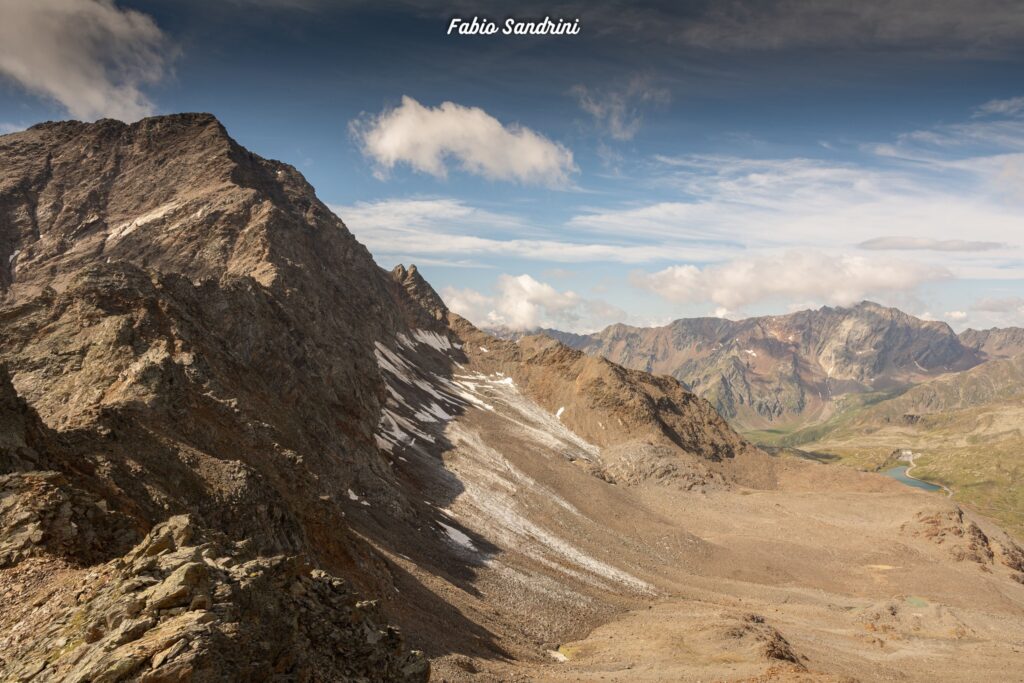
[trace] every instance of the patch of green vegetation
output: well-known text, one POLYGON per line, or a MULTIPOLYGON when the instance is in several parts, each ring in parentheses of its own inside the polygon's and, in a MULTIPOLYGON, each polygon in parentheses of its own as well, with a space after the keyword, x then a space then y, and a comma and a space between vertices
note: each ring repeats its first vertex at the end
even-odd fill
POLYGON ((840 429, 845 425, 852 423, 870 407, 903 394, 907 389, 901 388, 892 390, 848 395, 837 401, 835 411, 829 419, 820 423, 807 425, 796 424, 782 427, 754 430, 741 430, 741 434, 750 441, 760 446, 787 447, 798 447, 818 441, 828 434, 840 429))
POLYGON ((827 421, 799 428, 754 430, 744 433, 747 439, 770 449, 783 449, 805 456, 809 453, 827 454, 835 462, 863 470, 879 470, 894 464, 893 451, 909 449, 918 454, 911 475, 952 489, 954 498, 1001 522, 1008 531, 1024 539, 1024 356, 1010 360, 989 362, 965 372, 943 376, 908 389, 846 397, 827 421))

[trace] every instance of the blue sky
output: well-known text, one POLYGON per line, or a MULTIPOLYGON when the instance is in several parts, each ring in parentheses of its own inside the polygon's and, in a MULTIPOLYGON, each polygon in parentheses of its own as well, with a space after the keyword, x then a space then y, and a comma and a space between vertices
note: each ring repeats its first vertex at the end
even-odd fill
POLYGON ((951 1, 738 0, 731 3, 521 3, 516 18, 580 19, 580 36, 447 36, 451 16, 506 18, 494 3, 397 3, 314 0, 141 1, 125 0, 9 0, 0 6, 0 132, 58 118, 139 117, 180 110, 216 113, 237 140, 259 154, 295 164, 385 267, 414 261, 453 307, 480 324, 589 330, 620 321, 646 325, 694 315, 744 316, 871 299, 963 328, 1024 323, 1024 5, 997 0, 951 1))

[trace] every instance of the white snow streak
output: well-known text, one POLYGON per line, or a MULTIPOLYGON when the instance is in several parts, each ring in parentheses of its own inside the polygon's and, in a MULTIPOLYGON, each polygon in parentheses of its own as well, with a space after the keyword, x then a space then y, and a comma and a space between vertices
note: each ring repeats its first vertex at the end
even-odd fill
POLYGON ((471 551, 476 552, 477 550, 470 537, 458 529, 454 527, 439 521, 438 524, 443 528, 450 540, 462 547, 471 551))

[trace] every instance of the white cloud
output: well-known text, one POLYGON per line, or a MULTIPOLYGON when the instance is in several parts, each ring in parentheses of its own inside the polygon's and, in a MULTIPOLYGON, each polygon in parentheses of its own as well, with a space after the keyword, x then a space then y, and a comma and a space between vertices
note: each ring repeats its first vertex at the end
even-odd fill
POLYGON ((583 85, 576 85, 570 91, 576 98, 581 108, 594 119, 598 126, 615 140, 625 141, 633 139, 641 127, 642 119, 641 108, 648 104, 665 104, 670 100, 669 90, 653 86, 649 79, 641 77, 634 77, 624 86, 619 88, 599 89, 589 88, 583 85))
MULTIPOLYGON (((919 285, 944 278, 999 280, 1010 294, 1024 278, 1024 249, 1019 230, 1024 201, 1007 190, 1024 184, 1024 121, 994 118, 915 131, 894 139, 886 152, 865 158, 862 153, 883 150, 861 146, 845 161, 833 161, 836 150, 821 151, 826 158, 746 158, 708 155, 660 156, 647 164, 648 176, 621 181, 646 196, 655 195, 661 201, 581 207, 568 220, 548 226, 492 209, 476 208, 454 199, 429 199, 410 203, 394 200, 336 208, 357 236, 375 252, 412 257, 472 261, 508 272, 508 260, 528 262, 650 264, 633 282, 665 294, 669 300, 688 303, 687 314, 712 312, 727 315, 762 302, 758 312, 799 302, 803 306, 874 298, 919 310, 927 303, 933 312, 964 309, 973 325, 985 319, 982 314, 952 301, 937 301, 919 285)), ((656 305, 649 300, 636 302, 647 316, 656 305)), ((484 315, 498 309, 488 292, 484 315)), ((623 269, 606 268, 624 278, 623 269)), ((590 296, 606 296, 588 288, 590 296)))
POLYGON ((492 311, 494 303, 492 298, 476 290, 469 288, 458 288, 449 286, 442 289, 440 295, 450 310, 479 325, 486 325, 489 318, 488 314, 492 311))
POLYGON ((673 266, 654 273, 634 273, 632 280, 634 285, 653 292, 670 301, 682 303, 710 302, 724 309, 723 314, 757 303, 779 299, 799 299, 831 304, 845 305, 879 294, 909 291, 926 282, 949 278, 949 271, 944 268, 902 260, 890 261, 846 255, 833 255, 812 250, 795 251, 738 259, 701 268, 690 264, 673 266))
POLYGON ((56 100, 73 116, 87 120, 110 117, 131 121, 153 113, 156 108, 140 88, 164 79, 175 52, 163 33, 149 16, 137 11, 118 8, 111 0, 4 0, 0 5, 0 73, 33 92, 56 100))
POLYGON ((454 233, 478 234, 505 231, 523 232, 527 226, 517 217, 473 207, 459 200, 441 197, 411 197, 382 200, 375 202, 360 202, 350 205, 336 205, 331 208, 351 227, 363 233, 401 230, 414 232, 444 230, 454 233))
POLYGON ((381 173, 386 173, 402 162, 416 170, 442 178, 447 176, 449 161, 455 160, 463 171, 494 180, 506 180, 560 187, 568 186, 570 177, 577 170, 570 149, 518 124, 504 125, 482 109, 446 102, 434 108, 424 106, 411 97, 403 96, 400 105, 374 116, 366 116, 351 123, 350 130, 361 145, 364 154, 377 164, 381 173))
POLYGON ((1024 97, 1015 97, 1013 98, 991 100, 979 106, 975 111, 975 117, 989 116, 993 115, 1006 116, 1011 116, 1024 114, 1024 97))
POLYGON ((970 306, 967 312, 972 327, 980 328, 1018 326, 1024 325, 1024 297, 1016 296, 1004 296, 1002 297, 987 297, 974 301, 970 306))
POLYGON ((428 257, 479 258, 490 257, 520 258, 559 263, 606 262, 637 264, 687 255, 699 258, 722 257, 721 251, 682 245, 669 248, 664 245, 633 242, 558 239, 550 231, 534 227, 513 216, 472 207, 461 201, 447 198, 396 199, 331 206, 333 210, 376 257, 386 260, 392 255, 398 261, 428 257))
MULTIPOLYGON (((931 258, 947 265, 960 277, 1024 278, 1024 251, 1020 242, 1020 218, 1024 203, 1011 191, 1024 189, 1024 156, 999 154, 961 159, 946 153, 940 163, 897 160, 887 156, 872 164, 841 163, 806 158, 760 159, 699 155, 656 158, 661 173, 646 183, 678 194, 678 199, 620 208, 599 207, 572 217, 567 226, 584 235, 628 235, 673 245, 685 240, 734 251, 810 247, 826 250, 848 250, 851 244, 862 244, 867 248, 902 248, 936 252, 931 258)), ((1024 145, 1024 127, 1019 131, 1003 130, 997 137, 1005 137, 1007 143, 1024 145)), ((689 256, 687 263, 724 259, 689 256)))
POLYGON ((967 312, 963 311, 955 310, 957 311, 948 311, 944 313, 944 318, 949 321, 958 322, 964 321, 969 317, 967 312))
POLYGON ((856 245, 862 249, 871 250, 929 250, 934 251, 957 252, 988 251, 1005 247, 1003 243, 952 239, 942 240, 924 237, 886 236, 871 239, 856 245))
POLYGON ((587 299, 569 290, 561 291, 526 274, 515 276, 503 274, 496 281, 493 297, 471 289, 444 288, 440 294, 450 309, 480 326, 489 327, 502 327, 520 331, 534 330, 541 327, 580 332, 592 331, 626 318, 625 312, 603 301, 587 299))
POLYGON ((4 135, 25 130, 25 126, 16 124, 0 122, 0 135, 4 135))
POLYGON ((990 297, 977 300, 971 307, 972 311, 991 313, 1005 313, 1024 312, 1024 298, 1018 297, 992 298, 990 297))

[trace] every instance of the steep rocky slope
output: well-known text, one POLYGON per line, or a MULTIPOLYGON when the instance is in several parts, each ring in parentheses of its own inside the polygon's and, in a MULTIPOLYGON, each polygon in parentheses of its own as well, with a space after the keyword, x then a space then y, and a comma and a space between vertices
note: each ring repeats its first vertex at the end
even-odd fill
POLYGON ((625 366, 676 377, 710 401, 731 423, 745 429, 785 428, 829 417, 835 398, 852 393, 874 392, 907 385, 938 374, 965 369, 983 361, 984 355, 964 345, 945 323, 920 320, 894 309, 867 302, 849 308, 825 308, 778 316, 767 316, 734 321, 714 318, 680 319, 665 327, 643 328, 615 325, 593 335, 570 335, 548 331, 551 336, 587 353, 600 355, 625 366))
POLYGON ((0 680, 425 680, 494 680, 774 678, 813 681, 860 675, 932 680, 954 660, 965 678, 992 675, 993 652, 1004 667, 1024 663, 1011 645, 1023 639, 1024 589, 1017 545, 986 519, 876 476, 768 456, 736 435, 708 404, 671 378, 646 375, 537 337, 499 341, 449 312, 415 267, 383 271, 294 169, 242 150, 209 115, 176 115, 137 122, 52 123, 0 138, 0 362, 10 373, 0 378, 0 680), (865 623, 880 635, 865 643, 865 623))

